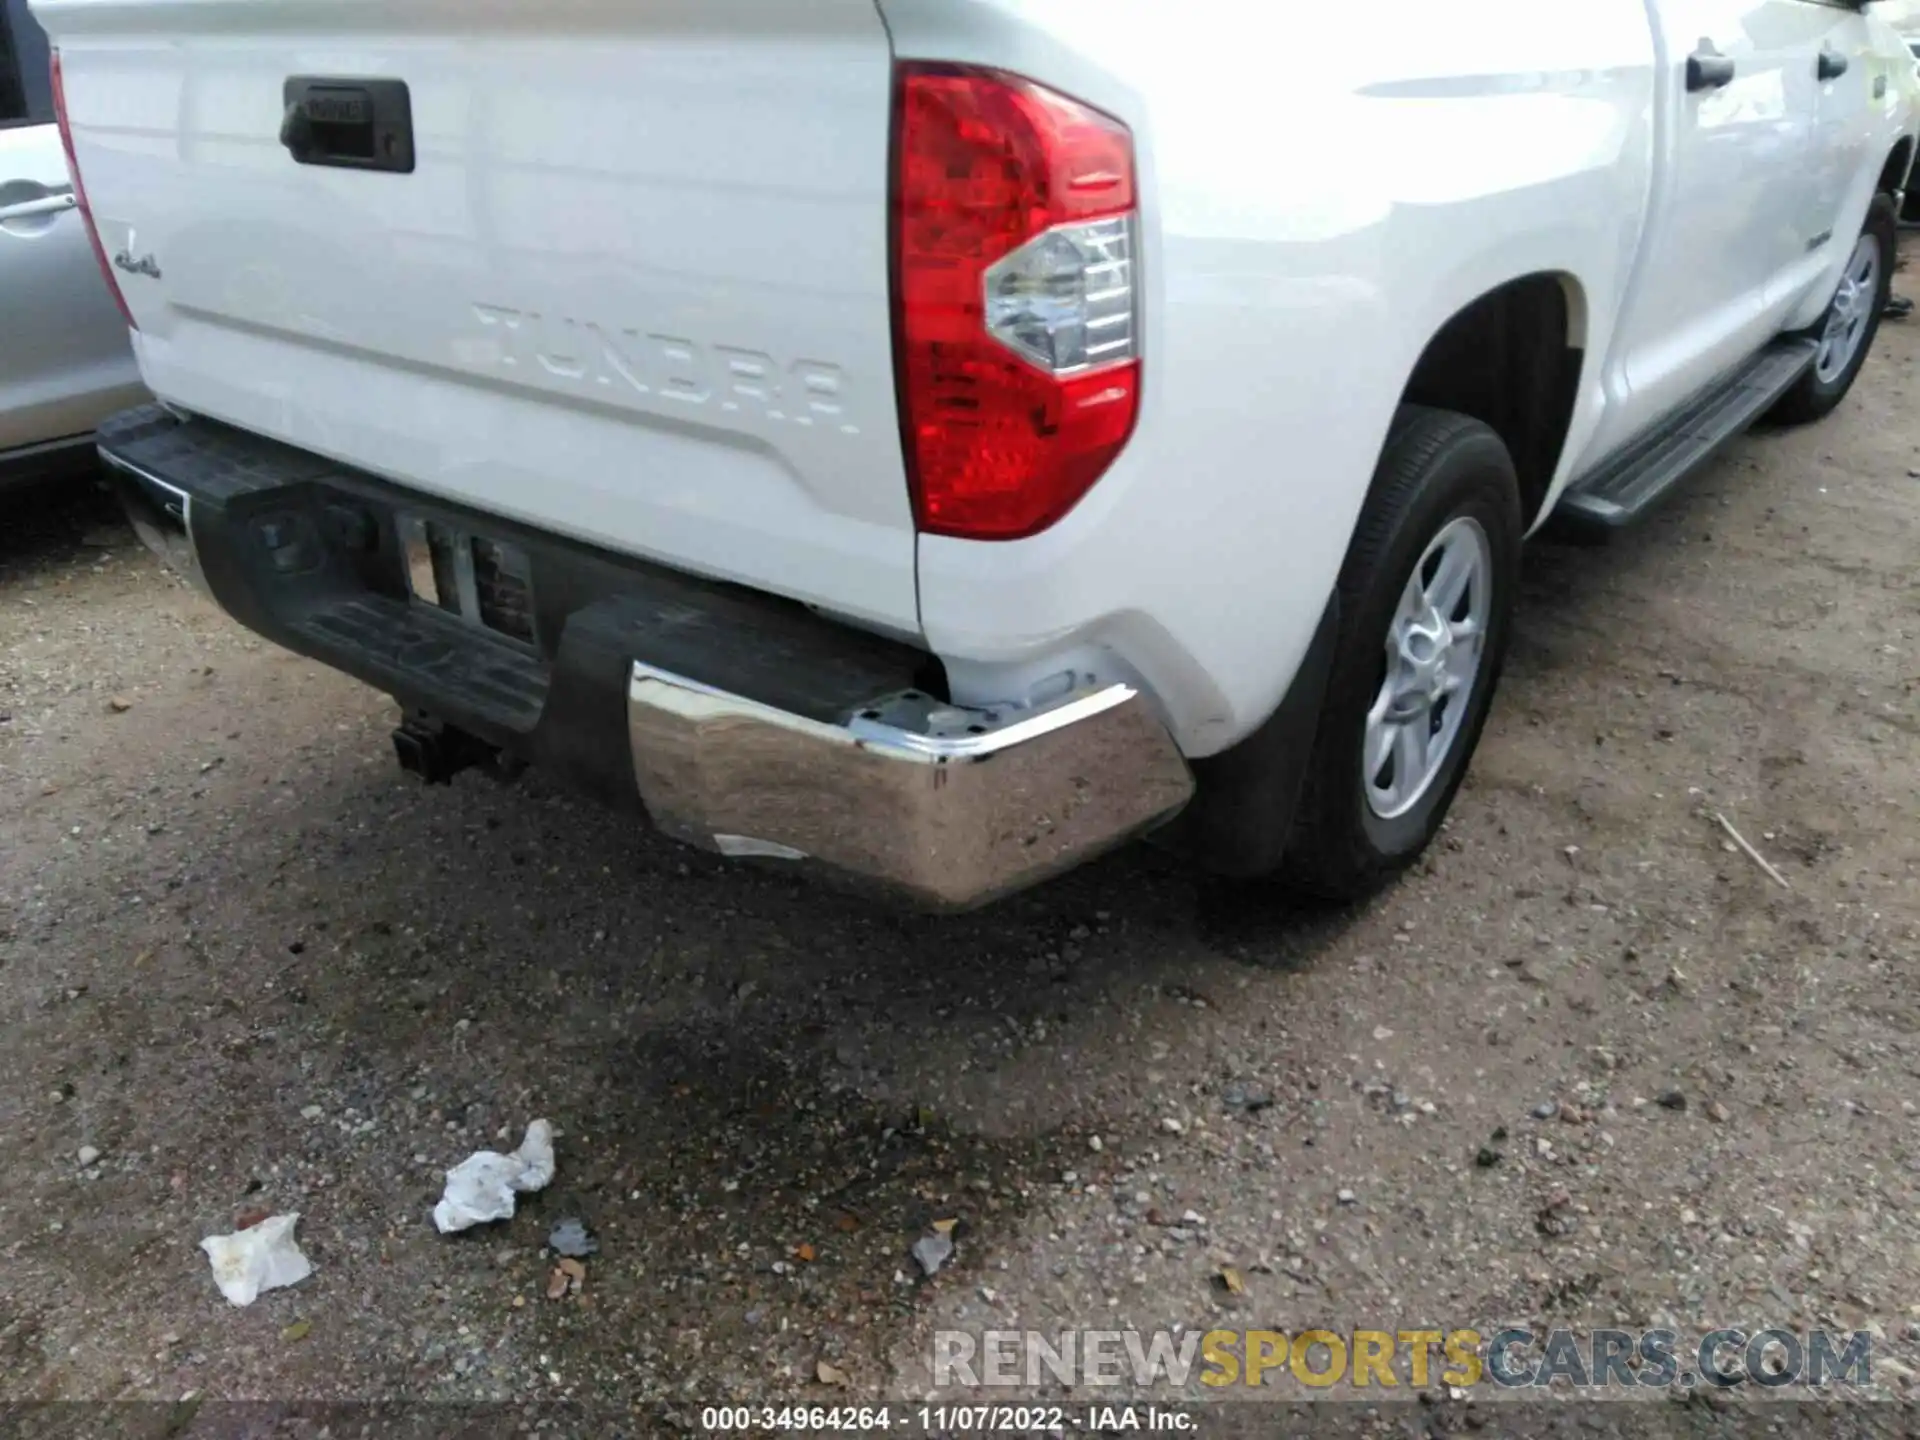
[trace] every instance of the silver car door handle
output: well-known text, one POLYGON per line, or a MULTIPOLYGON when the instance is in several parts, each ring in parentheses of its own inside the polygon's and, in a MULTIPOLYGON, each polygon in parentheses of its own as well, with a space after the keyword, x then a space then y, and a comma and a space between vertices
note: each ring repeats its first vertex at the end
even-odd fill
POLYGON ((0 207, 0 223, 41 215, 55 213, 74 208, 77 202, 72 192, 53 194, 37 199, 0 207))

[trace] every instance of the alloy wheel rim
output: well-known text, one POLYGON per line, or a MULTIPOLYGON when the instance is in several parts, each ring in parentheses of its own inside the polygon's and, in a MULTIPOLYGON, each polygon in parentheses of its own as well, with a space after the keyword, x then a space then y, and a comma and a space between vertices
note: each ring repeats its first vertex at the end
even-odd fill
POLYGON ((1881 260, 1879 244, 1873 234, 1862 235, 1843 272, 1822 333, 1815 368, 1820 382, 1830 385, 1847 370, 1859 352, 1867 332, 1878 296, 1881 260))
POLYGON ((1410 573, 1386 632, 1384 680, 1363 724, 1363 786, 1370 811, 1383 820, 1407 814, 1426 796, 1457 745, 1483 667, 1492 602, 1493 561, 1486 529, 1472 517, 1457 517, 1437 532, 1410 573))

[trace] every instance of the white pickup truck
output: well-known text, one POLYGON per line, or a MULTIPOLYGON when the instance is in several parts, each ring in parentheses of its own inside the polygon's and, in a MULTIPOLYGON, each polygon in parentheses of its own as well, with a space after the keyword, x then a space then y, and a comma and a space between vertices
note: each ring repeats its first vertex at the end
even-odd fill
POLYGON ((38 0, 81 200, 133 324, 143 378, 162 403, 108 423, 101 443, 143 531, 245 626, 396 696, 400 760, 431 780, 473 763, 540 764, 721 853, 819 865, 942 908, 990 900, 1151 829, 1217 870, 1350 899, 1409 864, 1439 827, 1481 733, 1508 640, 1522 538, 1553 514, 1601 528, 1629 521, 1755 418, 1817 419, 1853 384, 1886 303, 1915 128, 1912 57, 1864 0, 1378 0, 1364 6, 1145 0, 38 0))

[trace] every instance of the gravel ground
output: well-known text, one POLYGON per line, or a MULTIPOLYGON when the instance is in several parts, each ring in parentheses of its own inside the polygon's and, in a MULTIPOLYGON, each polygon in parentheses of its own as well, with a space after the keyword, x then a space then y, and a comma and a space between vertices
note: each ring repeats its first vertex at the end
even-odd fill
POLYGON ((1449 829, 1427 862, 1372 906, 1333 917, 1200 882, 1145 846, 971 918, 907 917, 678 848, 542 781, 421 789, 392 764, 386 699, 254 639, 160 571, 91 488, 3 502, 0 580, 0 1400, 211 1397, 560 1400, 623 1407, 925 1396, 936 1327, 1539 1325, 1876 1327, 1878 1382, 1903 1389, 1919 1332, 1920 1074, 1920 439, 1914 326, 1889 325, 1854 399, 1821 427, 1747 438, 1647 525, 1606 548, 1533 547, 1510 676, 1449 829), (445 1168, 480 1146, 510 1148, 535 1115, 558 1127, 558 1177, 509 1223, 446 1239, 427 1220, 445 1168), (312 1278, 236 1310, 216 1294, 197 1241, 257 1211, 298 1211, 312 1278), (549 1301, 548 1227, 571 1216, 598 1235, 580 1293, 549 1301), (909 1247, 948 1220, 956 1255, 928 1280, 909 1247), (1722 813, 1784 873, 1783 890, 1725 838, 1722 813))

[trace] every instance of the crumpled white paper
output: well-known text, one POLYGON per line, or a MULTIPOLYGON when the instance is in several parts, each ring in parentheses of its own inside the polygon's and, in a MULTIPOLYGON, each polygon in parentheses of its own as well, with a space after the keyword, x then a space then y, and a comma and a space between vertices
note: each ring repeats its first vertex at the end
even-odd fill
POLYGON ((251 1305, 261 1291, 291 1286, 312 1274, 311 1264, 300 1250, 292 1235, 300 1214, 296 1213, 273 1216, 236 1233, 207 1237, 200 1244, 208 1256, 217 1285, 227 1300, 236 1307, 251 1305))
POLYGON ((433 1210, 433 1219, 440 1233, 454 1233, 479 1224, 511 1218, 515 1212, 515 1192, 538 1191, 551 1181, 555 1168, 552 1125, 546 1119, 536 1119, 529 1125, 520 1148, 509 1156, 489 1151, 477 1152, 446 1173, 445 1193, 433 1210))

